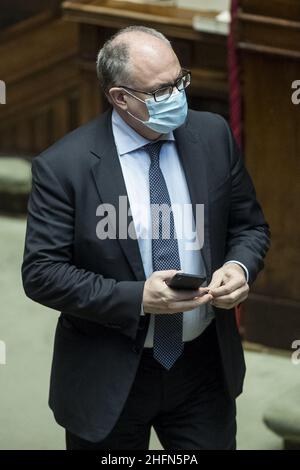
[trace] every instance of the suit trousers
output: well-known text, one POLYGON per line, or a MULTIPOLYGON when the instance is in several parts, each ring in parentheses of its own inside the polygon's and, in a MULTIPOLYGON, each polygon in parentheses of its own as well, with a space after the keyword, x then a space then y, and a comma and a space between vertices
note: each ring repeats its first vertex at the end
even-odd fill
POLYGON ((236 407, 235 400, 230 397, 225 386, 216 332, 215 319, 200 336, 191 341, 185 343, 184 352, 169 371, 159 364, 153 357, 153 348, 144 348, 135 378, 122 411, 115 425, 109 434, 100 442, 89 442, 77 436, 66 430, 66 450, 147 450, 149 445, 151 426, 154 428, 162 446, 166 450, 196 450, 223 449, 232 450, 236 448, 236 407))

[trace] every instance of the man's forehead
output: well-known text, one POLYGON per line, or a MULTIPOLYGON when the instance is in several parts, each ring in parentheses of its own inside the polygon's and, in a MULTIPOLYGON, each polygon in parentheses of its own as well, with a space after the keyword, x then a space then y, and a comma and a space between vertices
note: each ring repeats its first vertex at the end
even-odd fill
POLYGON ((161 55, 156 57, 152 56, 146 56, 136 55, 132 56, 131 71, 132 78, 144 84, 148 84, 152 87, 160 87, 161 85, 173 83, 181 73, 181 66, 175 54, 165 55, 161 55))
MULTIPOLYGON (((149 60, 153 59, 153 60, 157 61, 157 58, 163 55, 170 58, 173 58, 175 54, 172 48, 169 43, 160 38, 147 34, 139 32, 124 33, 124 37, 123 39, 128 48, 130 57, 132 60, 137 61, 144 58, 145 59, 149 58, 149 60)), ((122 40, 122 36, 117 39, 122 40)))
POLYGON ((158 88, 163 85, 173 83, 181 72, 181 68, 178 59, 169 43, 155 36, 138 31, 127 32, 115 39, 127 44, 129 50, 130 72, 131 78, 134 82, 135 86, 151 90, 158 88))
POLYGON ((171 73, 171 71, 169 71, 168 76, 162 77, 161 78, 159 81, 157 76, 156 79, 152 86, 154 87, 152 88, 159 88, 165 85, 169 85, 175 82, 177 78, 181 75, 181 70, 183 70, 179 67, 175 73, 171 73))
POLYGON ((171 67, 167 67, 162 63, 161 68, 157 67, 153 68, 149 67, 146 74, 142 66, 137 68, 133 67, 131 75, 137 85, 141 86, 146 89, 148 87, 149 91, 157 89, 165 85, 169 85, 174 83, 179 76, 181 75, 182 71, 180 64, 177 62, 171 67))

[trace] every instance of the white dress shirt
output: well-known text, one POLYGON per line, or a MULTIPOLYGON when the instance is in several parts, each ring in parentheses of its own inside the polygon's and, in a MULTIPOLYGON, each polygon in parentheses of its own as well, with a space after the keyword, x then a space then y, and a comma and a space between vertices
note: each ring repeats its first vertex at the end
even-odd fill
MULTIPOLYGON (((152 236, 150 206, 149 175, 150 159, 149 155, 142 147, 151 142, 136 132, 122 119, 115 109, 112 114, 112 128, 125 183, 140 252, 146 277, 150 277, 153 272, 152 261, 152 236)), ((160 156, 160 167, 166 182, 173 211, 175 230, 176 230, 181 268, 182 272, 206 276, 205 267, 200 249, 190 249, 189 243, 194 243, 197 237, 189 192, 184 172, 178 154, 173 133, 161 136, 161 140, 169 141, 162 146, 160 156)), ((199 336, 214 318, 214 312, 210 304, 205 304, 194 309, 183 313, 183 341, 190 341, 199 336)), ((151 317, 144 347, 153 347, 154 315, 150 313, 151 317)), ((246 268, 242 265, 247 273, 246 268)))

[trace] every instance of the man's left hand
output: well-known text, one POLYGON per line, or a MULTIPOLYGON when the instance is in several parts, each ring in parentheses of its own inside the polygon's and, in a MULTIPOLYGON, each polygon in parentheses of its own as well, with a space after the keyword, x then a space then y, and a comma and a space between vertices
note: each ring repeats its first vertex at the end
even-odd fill
POLYGON ((210 288, 209 293, 213 295, 212 305, 219 308, 230 309, 244 301, 248 296, 249 290, 249 286, 247 282, 245 273, 242 267, 235 263, 229 263, 224 265, 213 273, 212 279, 208 287, 210 288))

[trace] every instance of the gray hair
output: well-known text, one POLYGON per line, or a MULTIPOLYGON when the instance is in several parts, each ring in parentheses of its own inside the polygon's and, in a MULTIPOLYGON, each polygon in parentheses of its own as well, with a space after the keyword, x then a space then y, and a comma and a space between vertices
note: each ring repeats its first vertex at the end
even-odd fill
POLYGON ((115 86, 121 83, 127 83, 130 77, 129 46, 127 42, 117 41, 114 40, 122 35, 122 34, 130 32, 142 32, 158 38, 167 43, 169 47, 172 47, 170 41, 161 33, 155 29, 142 26, 130 26, 120 30, 104 43, 103 47, 100 50, 97 57, 96 68, 98 78, 104 91, 106 92, 113 86, 115 86))

